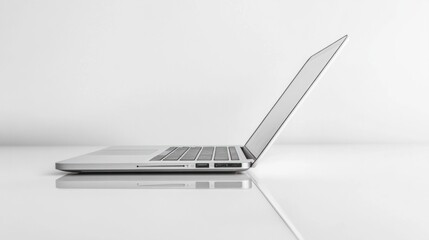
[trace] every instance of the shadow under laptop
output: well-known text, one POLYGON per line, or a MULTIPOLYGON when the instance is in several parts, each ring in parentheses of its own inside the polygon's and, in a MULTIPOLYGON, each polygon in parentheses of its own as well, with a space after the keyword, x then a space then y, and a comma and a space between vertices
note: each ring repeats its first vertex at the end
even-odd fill
POLYGON ((184 173, 171 174, 167 173, 151 173, 147 174, 119 173, 90 174, 86 173, 84 174, 68 174, 61 177, 56 180, 56 188, 61 189, 251 189, 253 185, 252 179, 247 173, 240 173, 234 174, 228 173, 202 174, 194 173, 190 174, 184 173))

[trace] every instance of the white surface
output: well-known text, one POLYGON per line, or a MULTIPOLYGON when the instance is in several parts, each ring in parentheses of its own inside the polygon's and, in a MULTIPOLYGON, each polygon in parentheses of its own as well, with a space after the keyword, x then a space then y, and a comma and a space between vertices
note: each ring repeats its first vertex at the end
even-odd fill
POLYGON ((249 189, 56 189, 56 180, 62 176, 62 172, 54 170, 54 162, 60 160, 99 149, 95 147, 55 148, 44 147, 24 148, 0 148, 0 230, 0 239, 125 239, 129 240, 142 239, 262 239, 268 236, 272 239, 296 239, 278 215, 255 186, 249 189))
POLYGON ((429 14, 429 0, 298 1, 171 1, 103 0, 69 1, 64 0, 14 1, 0 0, 0 144, 82 144, 105 145, 132 144, 243 144, 257 126, 308 56, 344 34, 350 34, 349 43, 311 94, 296 113, 279 140, 283 142, 409 142, 429 141, 429 111, 427 107, 429 82, 429 14))
POLYGON ((266 154, 266 158, 254 169, 253 174, 269 191, 282 208, 304 239, 331 240, 359 240, 363 239, 370 240, 388 239, 392 240, 415 239, 423 240, 428 239, 429 233, 428 223, 429 213, 429 145, 341 145, 304 145, 276 146, 266 154))
MULTIPOLYGON (((92 151, 96 147, 2 147, 0 151, 0 239, 25 239, 30 238, 53 239, 196 239, 288 239, 288 232, 283 223, 255 187, 248 190, 160 190, 124 189, 114 190, 72 189, 55 189, 55 180, 63 175, 53 169, 55 161, 92 151)), ((429 174, 429 145, 275 145, 258 166, 250 172, 273 198, 304 239, 330 240, 379 239, 399 240, 406 239, 422 240, 428 237, 427 222, 429 215, 429 174)))

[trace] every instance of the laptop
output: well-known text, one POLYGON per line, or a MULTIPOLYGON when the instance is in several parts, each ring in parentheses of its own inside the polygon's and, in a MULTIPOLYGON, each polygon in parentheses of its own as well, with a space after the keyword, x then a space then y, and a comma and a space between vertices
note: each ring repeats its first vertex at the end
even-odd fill
POLYGON ((250 137, 244 146, 145 146, 117 146, 109 147, 77 157, 57 162, 55 169, 72 172, 191 172, 195 171, 202 172, 233 172, 244 171, 256 165, 264 155, 281 131, 286 122, 307 93, 346 41, 346 35, 309 57, 298 73, 250 137))

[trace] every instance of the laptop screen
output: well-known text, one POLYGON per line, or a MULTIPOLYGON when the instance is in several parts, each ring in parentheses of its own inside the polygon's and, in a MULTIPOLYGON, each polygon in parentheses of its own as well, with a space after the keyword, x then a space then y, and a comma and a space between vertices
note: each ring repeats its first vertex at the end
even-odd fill
POLYGON ((277 134, 284 123, 319 76, 346 39, 348 37, 345 36, 310 57, 289 85, 269 112, 249 139, 245 146, 256 159, 260 156, 277 134))

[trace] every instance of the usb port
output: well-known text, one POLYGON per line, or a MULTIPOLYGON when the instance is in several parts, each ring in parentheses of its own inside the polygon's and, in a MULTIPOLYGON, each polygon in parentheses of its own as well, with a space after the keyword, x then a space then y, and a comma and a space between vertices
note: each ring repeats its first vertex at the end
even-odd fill
POLYGON ((209 163, 197 163, 196 166, 196 168, 209 168, 209 163))

